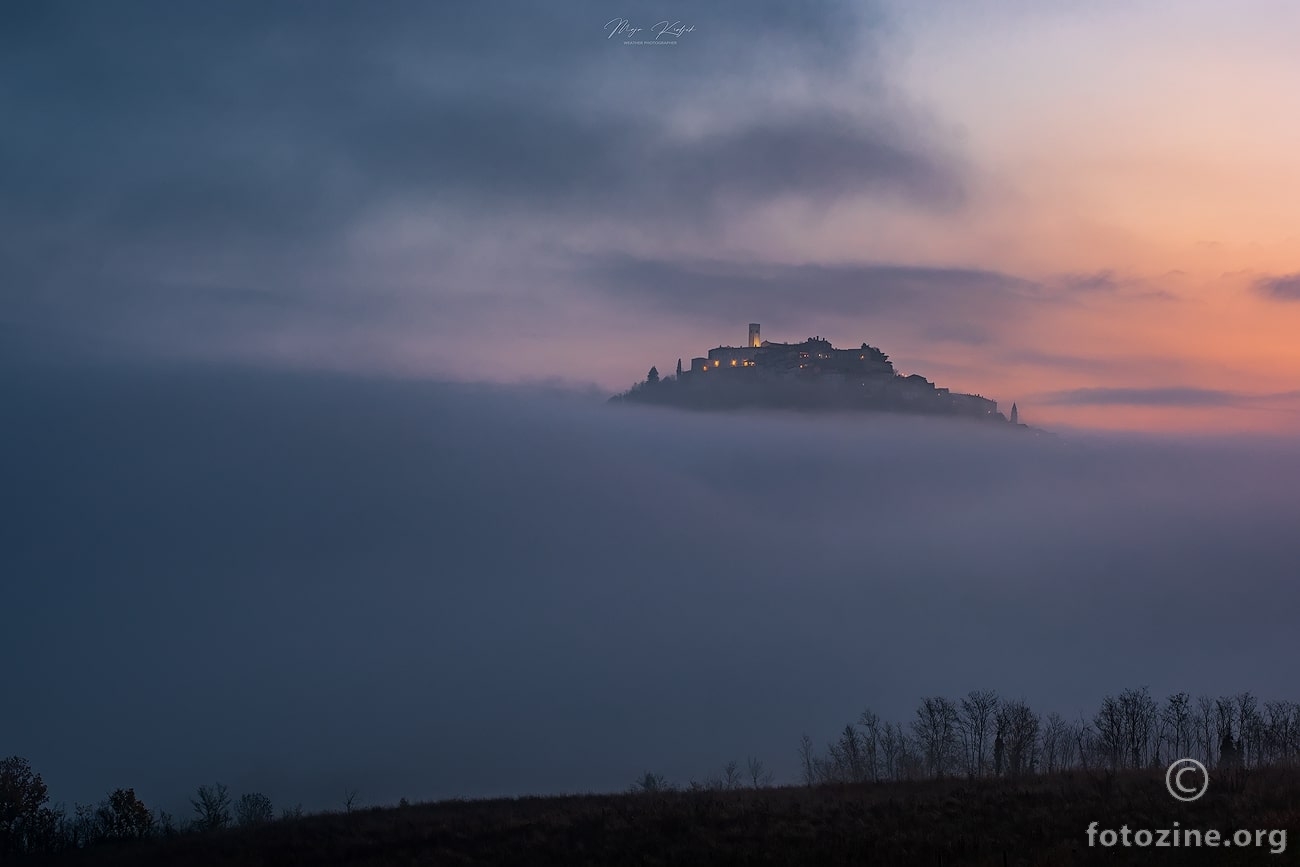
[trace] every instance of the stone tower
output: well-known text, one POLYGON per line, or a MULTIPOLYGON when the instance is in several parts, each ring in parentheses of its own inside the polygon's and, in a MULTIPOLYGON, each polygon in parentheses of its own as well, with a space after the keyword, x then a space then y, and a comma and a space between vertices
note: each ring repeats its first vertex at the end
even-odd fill
POLYGON ((1010 424, 1019 424, 1018 406, 1013 402, 1010 414, 1010 424))

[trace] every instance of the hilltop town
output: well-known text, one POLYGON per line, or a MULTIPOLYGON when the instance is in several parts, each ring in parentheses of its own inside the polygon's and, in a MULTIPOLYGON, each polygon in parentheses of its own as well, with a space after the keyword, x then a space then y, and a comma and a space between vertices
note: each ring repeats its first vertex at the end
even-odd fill
POLYGON ((761 339, 760 324, 751 323, 744 346, 719 346, 709 350, 706 356, 692 358, 686 370, 679 359, 675 374, 664 378, 652 367, 646 379, 611 400, 705 408, 777 407, 819 410, 877 410, 973 418, 1027 427, 1019 422, 1018 407, 1013 404, 1009 418, 999 411, 997 402, 977 394, 958 393, 936 385, 919 374, 901 375, 882 350, 863 342, 859 348, 839 349, 822 337, 812 337, 798 343, 780 343, 761 339))

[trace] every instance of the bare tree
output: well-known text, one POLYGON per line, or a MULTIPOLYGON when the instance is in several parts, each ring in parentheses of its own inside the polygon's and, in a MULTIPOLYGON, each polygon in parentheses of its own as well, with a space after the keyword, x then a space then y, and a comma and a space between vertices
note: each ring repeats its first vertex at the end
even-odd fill
POLYGON ((865 780, 865 758, 861 736, 854 726, 850 724, 845 726, 833 753, 838 759, 840 779, 851 782, 860 782, 865 780))
POLYGON ((1072 725, 1073 739, 1080 768, 1087 770, 1105 762, 1098 760, 1097 740, 1091 725, 1081 712, 1078 718, 1072 725))
POLYGON ((271 801, 266 795, 257 792, 243 794, 235 806, 235 816, 237 823, 241 826, 248 826, 270 822, 274 817, 274 812, 271 801))
POLYGON ((1236 706, 1232 697, 1221 697, 1215 700, 1215 722, 1218 747, 1218 765, 1222 767, 1230 767, 1238 764, 1239 754, 1239 745, 1234 738, 1234 732, 1238 730, 1236 726, 1236 706))
POLYGON ((1158 707, 1146 687, 1125 689, 1120 695, 1119 702, 1123 735, 1123 743, 1129 767, 1141 768, 1149 765, 1155 752, 1155 736, 1158 707))
POLYGON ((958 723, 957 707, 948 699, 936 696, 923 699, 916 711, 916 717, 912 722, 912 727, 922 754, 926 776, 937 778, 944 777, 948 773, 956 754, 958 723))
POLYGON ((901 778, 900 767, 900 758, 906 750, 905 736, 900 725, 888 721, 881 732, 881 754, 884 766, 882 770, 886 779, 895 780, 901 778))
POLYGON ((860 716, 858 724, 862 729, 863 754, 866 776, 873 781, 880 781, 880 750, 881 728, 880 717, 870 710, 864 710, 860 716))
POLYGON ((739 764, 736 760, 731 760, 723 767, 722 783, 722 787, 729 790, 740 789, 743 784, 743 779, 739 764))
POLYGON ((196 814, 195 826, 202 830, 214 830, 228 827, 231 821, 230 807, 231 801, 227 788, 224 784, 218 783, 213 786, 200 786, 197 792, 197 797, 190 800, 196 814))
POLYGON ((1236 713, 1239 730, 1239 739, 1240 759, 1243 766, 1258 766, 1261 762, 1261 742, 1263 738, 1263 720, 1259 712, 1257 697, 1248 691, 1235 696, 1236 713))
POLYGON ((1297 740, 1300 735, 1300 708, 1292 701, 1270 701, 1265 704, 1264 714, 1266 759, 1269 763, 1286 765, 1293 763, 1296 753, 1297 740))
POLYGON ((754 789, 766 787, 771 785, 773 780, 773 773, 767 770, 763 762, 755 757, 749 757, 747 760, 747 766, 748 774, 754 789))
POLYGON ((72 815, 65 815, 60 822, 60 835, 70 848, 83 848, 102 839, 101 821, 98 809, 90 805, 77 803, 74 806, 72 815))
POLYGON ((916 780, 923 779, 925 775, 925 767, 923 758, 914 739, 907 736, 901 725, 896 726, 898 754, 896 760, 896 771, 897 779, 904 780, 916 780))
POLYGON ((1067 743, 1061 748, 1062 768, 1084 767, 1085 758, 1082 752, 1082 746, 1086 741, 1089 729, 1088 723, 1081 718, 1075 721, 1065 721, 1067 743))
POLYGON ((644 775, 635 782, 632 787, 632 791, 638 793, 656 793, 670 791, 672 787, 664 776, 647 771, 644 775))
POLYGON ((828 755, 814 757, 813 762, 814 775, 818 784, 841 782, 838 773, 839 764, 832 752, 836 749, 832 743, 828 755))
POLYGON ((982 777, 987 773, 990 744, 994 715, 998 704, 998 697, 994 690, 972 691, 961 700, 958 712, 958 721, 962 739, 967 776, 982 777))
MULTIPOLYGON (((1192 713, 1190 696, 1185 692, 1179 692, 1167 697, 1161 718, 1163 728, 1162 741, 1169 745, 1169 754, 1164 759, 1172 760, 1188 756, 1192 750, 1192 713)), ((1157 764, 1161 760, 1157 756, 1157 764)))
POLYGON ((354 803, 359 791, 354 788, 345 788, 344 795, 344 802, 345 812, 349 813, 352 812, 354 803))
POLYGON ((1075 742, 1074 733, 1071 725, 1057 713, 1053 712, 1048 715, 1042 729, 1041 742, 1042 768, 1048 774, 1070 767, 1075 750, 1074 746, 1075 742))
POLYGON ((144 838, 153 831, 154 819, 147 807, 136 797, 133 789, 116 789, 100 806, 97 811, 98 829, 102 837, 112 839, 144 838))
POLYGON ((1096 738, 1096 746, 1103 763, 1112 771, 1116 770, 1121 766, 1124 755, 1124 716, 1119 701, 1109 695, 1104 697, 1101 706, 1093 720, 1096 738))
POLYGON ((805 785, 812 787, 818 780, 815 765, 816 758, 812 738, 805 733, 801 739, 799 751, 802 775, 805 785))
POLYGON ((1015 777, 1034 772, 1037 766, 1037 751, 1040 720, 1024 701, 1002 701, 995 716, 997 739, 1003 744, 1004 770, 1007 776, 1015 777))
POLYGON ((179 832, 172 814, 159 808, 155 813, 154 818, 154 833, 159 836, 169 838, 174 837, 179 832))
POLYGON ((1197 699, 1193 722, 1197 747, 1207 766, 1213 766, 1217 760, 1215 749, 1217 742, 1214 725, 1215 713, 1214 702, 1207 696, 1201 695, 1197 699))

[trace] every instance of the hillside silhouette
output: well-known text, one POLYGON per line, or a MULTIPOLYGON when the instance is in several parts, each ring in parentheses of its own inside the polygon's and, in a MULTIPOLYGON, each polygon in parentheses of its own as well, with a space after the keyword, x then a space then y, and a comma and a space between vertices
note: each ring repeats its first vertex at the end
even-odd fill
POLYGON ((882 350, 865 342, 858 348, 839 349, 818 335, 794 344, 762 340, 759 323, 751 323, 745 346, 719 346, 709 350, 706 355, 692 358, 686 367, 679 358, 674 375, 662 376, 656 367, 651 367, 645 379, 610 400, 706 409, 773 408, 812 411, 881 411, 966 418, 999 423, 1023 429, 1016 404, 1010 409, 1010 418, 999 410, 997 402, 981 395, 956 392, 937 385, 918 373, 902 375, 882 350))
POLYGON ((51 807, 44 782, 25 760, 14 756, 0 762, 0 852, 24 862, 77 865, 418 864, 620 864, 711 863, 996 865, 1003 864, 1170 863, 1193 856, 1205 863, 1242 863, 1287 849, 1286 830, 1300 815, 1294 794, 1300 784, 1300 703, 1259 700, 1249 692, 1215 698, 1177 693, 1159 702, 1143 687, 1105 697, 1091 717, 1068 721, 1056 713, 1040 715, 1025 702, 977 689, 956 700, 934 695, 921 700, 912 719, 893 723, 865 710, 820 751, 806 734, 799 745, 802 784, 775 786, 761 759, 728 762, 714 775, 680 785, 648 770, 625 793, 467 800, 361 809, 355 789, 344 793, 341 811, 304 816, 298 807, 274 813, 269 797, 251 792, 236 798, 220 783, 198 787, 188 819, 148 810, 131 789, 118 789, 97 806, 51 807), (1251 833, 1254 846, 1164 849, 1088 845, 1085 833, 1100 826, 1251 833), (1169 796, 1166 765, 1192 757, 1212 769, 1204 796, 1187 803, 1169 796))

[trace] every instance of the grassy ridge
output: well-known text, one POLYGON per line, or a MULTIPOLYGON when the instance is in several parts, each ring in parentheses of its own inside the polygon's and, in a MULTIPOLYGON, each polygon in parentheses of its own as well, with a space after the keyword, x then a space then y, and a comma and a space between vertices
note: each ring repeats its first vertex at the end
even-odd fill
POLYGON ((1271 856, 1268 845, 1258 848, 1089 848, 1085 831, 1091 821, 1102 827, 1210 829, 1300 829, 1300 769, 1267 769, 1215 782, 1201 800, 1185 805, 1169 797, 1161 770, 1113 775, 1076 772, 1024 780, 942 781, 729 791, 694 791, 617 795, 596 795, 443 802, 311 816, 257 827, 102 847, 68 854, 50 863, 88 865, 260 865, 306 863, 328 865, 430 865, 535 864, 539 865, 676 864, 869 865, 880 864, 982 865, 1140 863, 1286 864, 1300 862, 1300 848, 1271 856))

